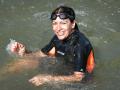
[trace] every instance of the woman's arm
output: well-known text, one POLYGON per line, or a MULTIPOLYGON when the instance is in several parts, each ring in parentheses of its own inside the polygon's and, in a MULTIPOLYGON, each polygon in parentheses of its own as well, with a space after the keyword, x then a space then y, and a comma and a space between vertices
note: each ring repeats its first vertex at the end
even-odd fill
POLYGON ((39 86, 44 84, 45 83, 58 82, 70 82, 81 81, 84 77, 84 73, 80 72, 74 72, 74 74, 73 75, 65 76, 59 76, 45 75, 38 75, 29 80, 29 82, 35 85, 35 86, 39 86))
POLYGON ((32 51, 28 51, 24 45, 18 42, 16 42, 11 45, 11 49, 10 49, 12 53, 18 55, 22 57, 34 57, 32 56, 38 57, 42 57, 51 56, 55 56, 55 48, 53 47, 48 53, 48 55, 44 54, 41 50, 33 52, 32 51))

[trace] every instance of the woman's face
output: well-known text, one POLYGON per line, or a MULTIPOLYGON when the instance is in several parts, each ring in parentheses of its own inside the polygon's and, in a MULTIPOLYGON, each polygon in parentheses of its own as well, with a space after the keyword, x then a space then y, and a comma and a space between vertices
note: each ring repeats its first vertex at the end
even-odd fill
POLYGON ((52 21, 52 27, 54 32, 57 36, 59 40, 63 40, 69 36, 72 32, 72 31, 75 26, 75 22, 72 22, 68 19, 60 19, 58 16, 56 19, 52 21))

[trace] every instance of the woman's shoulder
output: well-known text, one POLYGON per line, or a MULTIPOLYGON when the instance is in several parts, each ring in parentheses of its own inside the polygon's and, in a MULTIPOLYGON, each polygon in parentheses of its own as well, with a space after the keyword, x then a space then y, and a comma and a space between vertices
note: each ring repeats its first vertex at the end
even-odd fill
POLYGON ((87 36, 85 36, 85 34, 81 32, 78 33, 79 39, 79 43, 85 45, 83 46, 90 45, 90 42, 87 36))

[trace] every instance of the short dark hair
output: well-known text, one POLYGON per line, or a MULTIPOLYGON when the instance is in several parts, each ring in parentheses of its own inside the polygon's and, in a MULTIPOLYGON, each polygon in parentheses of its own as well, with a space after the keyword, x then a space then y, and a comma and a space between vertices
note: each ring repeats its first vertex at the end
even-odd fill
MULTIPOLYGON (((72 23, 75 19, 75 14, 74 10, 70 7, 66 6, 60 6, 58 7, 54 10, 53 11, 51 14, 51 18, 53 15, 56 15, 61 13, 65 14, 64 13, 70 16, 71 16, 73 17, 68 17, 72 23)), ((52 20, 53 19, 51 19, 51 20, 52 20)))
MULTIPOLYGON (((60 6, 58 7, 54 10, 53 11, 51 14, 51 20, 53 20, 52 17, 54 15, 61 14, 61 13, 69 15, 68 16, 68 17, 72 23, 74 21, 76 16, 74 11, 73 8, 66 6, 60 6), (70 17, 69 18, 69 16, 70 16, 70 17), (72 17, 71 18, 71 16, 72 16, 72 17)), ((75 30, 79 30, 77 23, 75 23, 75 27, 74 28, 75 30)))

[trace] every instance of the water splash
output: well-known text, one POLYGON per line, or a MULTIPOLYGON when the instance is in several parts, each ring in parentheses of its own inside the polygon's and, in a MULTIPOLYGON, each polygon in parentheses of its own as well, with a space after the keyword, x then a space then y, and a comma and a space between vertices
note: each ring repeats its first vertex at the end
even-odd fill
POLYGON ((14 39, 10 39, 10 43, 7 45, 6 50, 11 56, 14 56, 16 54, 13 54, 11 50, 12 46, 12 43, 13 45, 16 41, 14 39))

